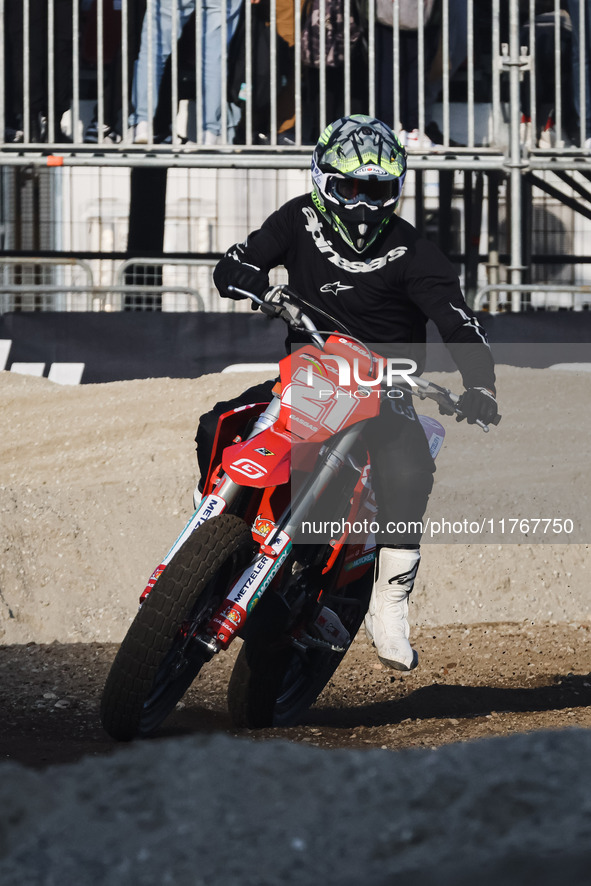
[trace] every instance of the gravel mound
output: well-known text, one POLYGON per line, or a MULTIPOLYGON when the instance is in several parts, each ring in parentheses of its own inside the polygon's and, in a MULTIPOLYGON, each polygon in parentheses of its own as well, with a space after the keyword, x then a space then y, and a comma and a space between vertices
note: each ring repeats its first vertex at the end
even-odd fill
POLYGON ((550 883, 547 875, 568 862, 571 885, 590 882, 580 877, 582 861, 591 859, 591 772, 586 762, 591 755, 591 735, 582 729, 453 745, 435 750, 379 751, 326 751, 277 741, 256 743, 219 736, 145 742, 122 750, 109 758, 86 759, 76 765, 33 772, 14 764, 4 764, 0 781, 0 804, 6 812, 0 835, 0 879, 4 886, 65 886, 131 886, 197 886, 227 883, 254 886, 289 884, 419 884, 500 883, 524 886, 530 870, 542 875, 535 883, 550 883))

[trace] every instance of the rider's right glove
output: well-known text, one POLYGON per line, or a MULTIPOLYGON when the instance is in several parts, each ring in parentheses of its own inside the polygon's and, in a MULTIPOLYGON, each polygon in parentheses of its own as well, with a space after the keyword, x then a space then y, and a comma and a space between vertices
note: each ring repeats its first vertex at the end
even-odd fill
POLYGON ((245 298, 228 290, 228 286, 232 285, 260 297, 269 287, 269 275, 256 266, 238 261, 236 259, 225 256, 219 261, 214 270, 213 275, 214 283, 223 297, 229 297, 235 299, 245 298))
POLYGON ((461 421, 465 418, 470 425, 480 421, 488 425, 494 420, 498 413, 498 409, 496 399, 494 393, 488 389, 483 387, 469 387, 458 400, 457 405, 462 414, 456 416, 456 421, 461 421))

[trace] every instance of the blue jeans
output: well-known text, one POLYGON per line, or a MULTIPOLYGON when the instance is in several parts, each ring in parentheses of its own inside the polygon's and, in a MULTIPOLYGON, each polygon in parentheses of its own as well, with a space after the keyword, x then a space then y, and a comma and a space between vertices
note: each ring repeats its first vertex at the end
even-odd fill
MULTIPOLYGON (((148 15, 152 17, 153 51, 152 91, 154 113, 158 102, 158 93, 166 61, 172 50, 172 2, 178 3, 178 32, 175 39, 180 37, 182 30, 195 8, 195 0, 152 0, 146 11, 142 28, 140 51, 135 64, 132 92, 132 101, 134 109, 129 118, 129 125, 133 126, 140 122, 148 120, 148 92, 149 88, 148 65, 148 15)), ((203 127, 219 136, 220 127, 222 98, 220 89, 222 56, 220 35, 223 0, 202 0, 203 16, 203 96, 204 113, 203 127)), ((243 0, 226 0, 227 18, 228 25, 227 32, 229 42, 238 24, 239 12, 243 0)), ((228 115, 228 141, 237 122, 238 109, 232 108, 228 115)))
MULTIPOLYGON (((580 5, 579 0, 569 0, 568 6, 572 24, 572 64, 574 103, 577 113, 581 120, 580 95, 580 63, 579 52, 580 18, 580 5)), ((584 113, 586 134, 585 138, 591 138, 591 0, 585 0, 584 6, 585 14, 585 36, 584 40, 585 52, 585 70, 584 74, 586 107, 584 113)))
POLYGON ((153 100, 152 107, 154 113, 158 103, 158 93, 166 61, 172 50, 172 3, 178 2, 178 32, 176 36, 177 41, 183 28, 195 7, 195 0, 153 0, 149 0, 143 22, 139 55, 135 63, 132 90, 132 102, 135 110, 130 114, 129 125, 133 126, 140 122, 148 120, 148 95, 151 88, 153 100), (152 81, 149 85, 148 62, 149 57, 148 44, 148 31, 149 15, 151 19, 153 40, 152 57, 152 81))
MULTIPOLYGON (((203 36, 202 40, 203 54, 203 129, 219 137, 221 131, 222 102, 221 89, 221 70, 222 60, 221 29, 223 0, 202 0, 203 16, 203 36)), ((236 29, 243 0, 226 0, 227 40, 228 46, 236 29)), ((240 110, 236 105, 228 104, 227 111, 228 142, 233 141, 234 131, 240 117, 240 110)))

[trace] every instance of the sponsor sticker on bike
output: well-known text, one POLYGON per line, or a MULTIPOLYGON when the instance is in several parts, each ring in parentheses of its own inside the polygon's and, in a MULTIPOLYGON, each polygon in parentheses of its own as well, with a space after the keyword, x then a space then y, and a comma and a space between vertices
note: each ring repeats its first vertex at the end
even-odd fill
POLYGON ((156 583, 158 579, 165 569, 165 564, 163 563, 158 565, 150 577, 150 578, 140 597, 140 605, 146 597, 150 592, 156 583))
POLYGON ((255 533, 265 538, 268 536, 274 527, 274 523, 270 518, 266 518, 259 514, 254 521, 252 529, 255 533))
POLYGON ((345 571, 350 571, 360 566, 371 563, 375 560, 376 556, 375 549, 374 551, 364 554, 351 562, 345 563, 344 567, 345 571))
POLYGON ((265 539, 265 546, 270 547, 271 551, 270 556, 278 556, 284 550, 291 540, 288 534, 281 530, 277 531, 273 526, 272 532, 271 530, 265 539))
POLYGON ((210 623, 218 638, 222 640, 229 640, 240 628, 246 618, 246 610, 235 603, 231 603, 226 600, 223 605, 222 609, 213 617, 210 623))
POLYGON ((231 464, 230 468, 251 479, 258 479, 264 476, 268 473, 267 469, 250 459, 246 458, 241 458, 231 464))
POLYGON ((227 645, 243 623, 235 623, 224 614, 234 609, 243 614, 250 612, 281 566, 290 550, 291 540, 285 532, 273 530, 269 535, 269 548, 273 550, 273 555, 264 554, 246 569, 234 583, 227 596, 222 608, 212 619, 211 624, 214 630, 216 638, 223 646, 227 645), (277 536, 274 542, 270 542, 274 535, 277 536))
POLYGON ((222 513, 226 507, 226 503, 221 497, 214 495, 209 495, 202 500, 198 508, 191 518, 162 562, 166 566, 176 552, 191 534, 202 524, 212 517, 222 513))

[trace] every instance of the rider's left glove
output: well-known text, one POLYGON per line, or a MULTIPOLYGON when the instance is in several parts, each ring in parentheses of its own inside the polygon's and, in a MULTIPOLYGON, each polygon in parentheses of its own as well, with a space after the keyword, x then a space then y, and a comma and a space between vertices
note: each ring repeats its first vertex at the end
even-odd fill
POLYGON ((481 421, 485 424, 489 424, 494 420, 498 413, 497 401, 493 392, 486 388, 482 387, 469 387, 459 399, 457 405, 462 414, 456 416, 456 421, 461 421, 465 418, 469 424, 473 424, 477 421, 481 421))

